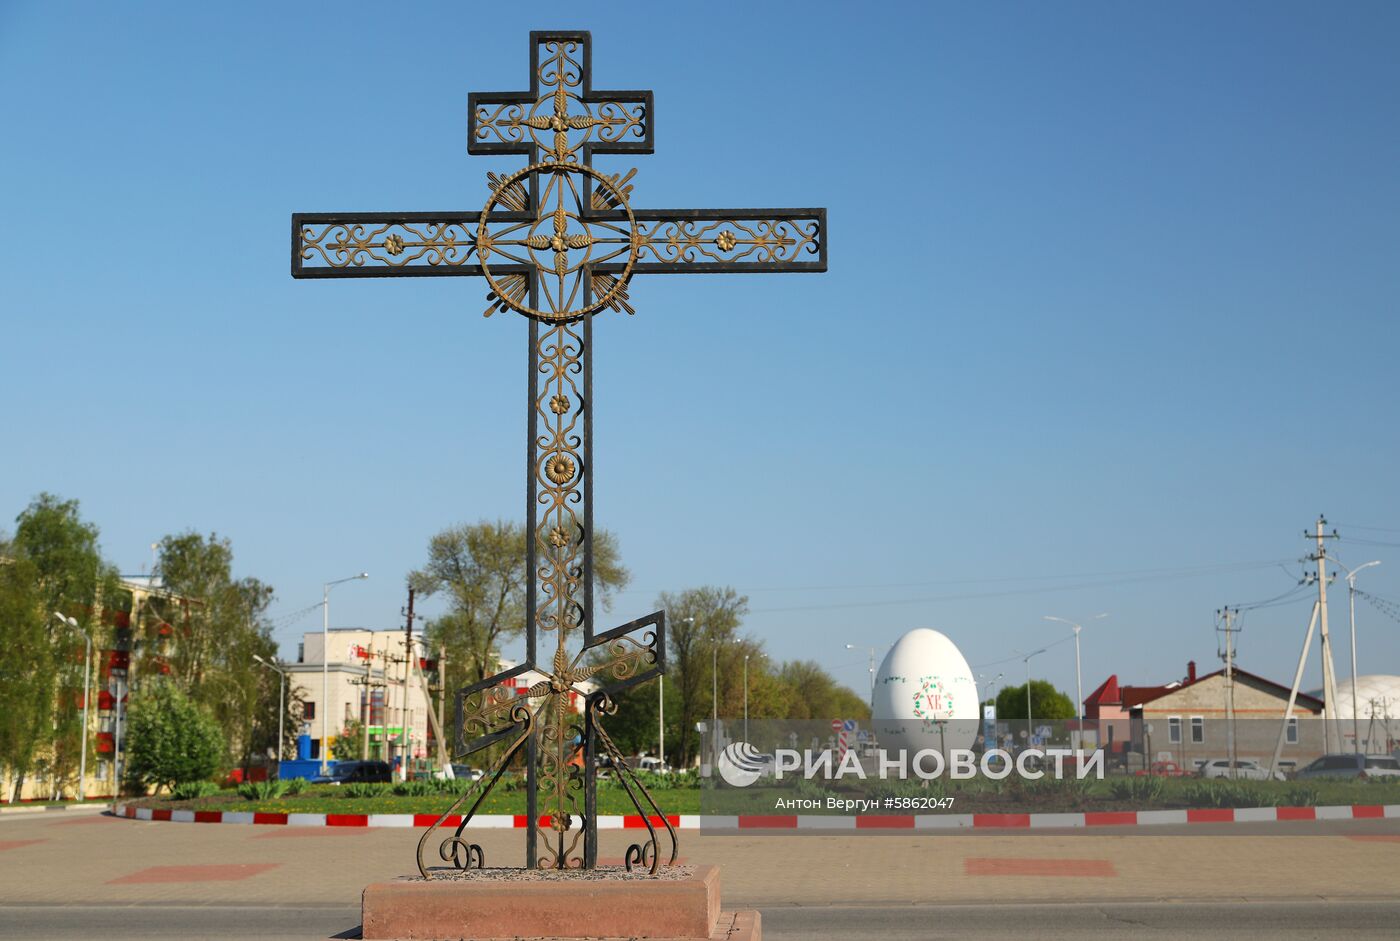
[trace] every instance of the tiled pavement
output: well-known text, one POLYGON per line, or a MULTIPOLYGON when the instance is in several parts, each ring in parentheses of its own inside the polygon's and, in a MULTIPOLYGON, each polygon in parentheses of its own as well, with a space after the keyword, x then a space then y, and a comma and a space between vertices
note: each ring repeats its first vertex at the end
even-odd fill
MULTIPOLYGON (((1220 834, 1104 833, 863 834, 811 835, 750 833, 718 835, 682 831, 682 849, 687 859, 722 865, 725 907, 1055 900, 1291 898, 1378 898, 1395 896, 1400 865, 1400 820, 1308 823, 1283 830, 1220 834)), ((411 870, 416 831, 403 829, 297 828, 150 822, 92 816, 57 820, 41 817, 0 821, 0 904, 252 904, 266 906, 354 906, 365 883, 390 878, 411 870)), ((478 837, 491 864, 519 865, 523 862, 522 833, 483 830, 478 837)), ((620 857, 634 833, 603 832, 601 854, 620 857)))

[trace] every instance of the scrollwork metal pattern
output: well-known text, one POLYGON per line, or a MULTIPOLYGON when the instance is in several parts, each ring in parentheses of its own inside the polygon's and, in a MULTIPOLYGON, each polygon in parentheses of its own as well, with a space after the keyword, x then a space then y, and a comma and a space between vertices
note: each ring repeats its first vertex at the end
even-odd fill
POLYGON ((545 91, 532 102, 488 102, 477 106, 475 116, 475 136, 478 141, 516 144, 530 141, 556 163, 579 163, 579 150, 591 139, 613 144, 627 137, 641 138, 645 136, 648 117, 645 104, 637 101, 603 100, 590 104, 585 98, 584 67, 579 60, 583 43, 569 39, 549 39, 540 44, 544 55, 536 71, 536 86, 545 91))
POLYGON ((652 874, 656 873, 660 864, 658 835, 652 819, 659 818, 669 835, 671 848, 667 865, 674 865, 678 852, 678 839, 673 825, 637 776, 603 726, 602 717, 616 715, 617 703, 604 691, 589 699, 590 732, 610 758, 620 782, 644 823, 648 833, 648 840, 642 844, 631 844, 623 857, 625 866, 629 872, 637 865, 643 866, 652 874))
POLYGON ((710 261, 724 263, 749 262, 765 264, 797 261, 820 254, 822 233, 819 220, 704 220, 674 219, 636 223, 636 244, 639 261, 669 264, 710 261))
POLYGON ((358 223, 336 223, 302 226, 300 240, 301 261, 335 268, 360 267, 370 263, 399 268, 417 264, 433 266, 459 266, 474 260, 477 241, 476 233, 463 221, 442 221, 416 225, 397 223, 370 225, 358 223))
POLYGON ((534 727, 534 717, 525 703, 516 700, 510 711, 511 717, 518 730, 518 735, 496 764, 489 775, 485 775, 459 796, 420 837, 416 850, 416 862, 421 876, 426 879, 431 877, 424 859, 424 851, 431 837, 469 797, 475 797, 467 813, 463 815, 453 835, 443 840, 439 847, 439 856, 445 862, 449 862, 461 869, 479 868, 484 866, 484 851, 480 845, 463 839, 462 835, 475 813, 517 753, 528 742, 534 727))

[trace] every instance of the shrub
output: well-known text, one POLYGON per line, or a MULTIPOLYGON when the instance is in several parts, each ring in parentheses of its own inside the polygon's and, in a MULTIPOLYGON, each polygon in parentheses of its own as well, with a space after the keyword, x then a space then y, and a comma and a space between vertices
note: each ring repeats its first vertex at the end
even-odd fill
POLYGON ((358 782, 345 785, 339 789, 345 798, 373 798, 382 796, 389 791, 391 785, 375 782, 358 782))
POLYGON ((285 794, 289 796, 295 796, 301 794, 306 788, 309 782, 304 778, 292 778, 283 780, 285 794))
POLYGON ((251 781, 240 784, 237 790, 238 795, 247 801, 259 801, 274 800, 281 797, 287 790, 287 783, 279 780, 269 780, 267 781, 251 781))
POLYGON ((1319 799, 1319 791, 1313 787, 1299 784, 1288 788, 1283 796, 1282 806, 1317 806, 1319 799))
POLYGON ((1248 807, 1271 805, 1278 802, 1278 795, 1256 786, 1251 787, 1248 782, 1238 782, 1225 779, 1213 779, 1195 782, 1184 790, 1183 794, 1189 806, 1221 808, 1248 807))
POLYGON ((432 796, 440 793, 440 789, 436 781, 415 779, 396 783, 392 787, 393 793, 398 796, 408 796, 417 797, 432 796))
POLYGON ((182 801, 193 800, 213 795, 219 791, 218 785, 211 781, 205 780, 180 782, 172 790, 173 799, 182 801))
POLYGON ((434 782, 441 793, 453 795, 461 795, 471 789, 474 783, 470 780, 466 778, 456 778, 452 779, 442 779, 434 782))
POLYGON ((207 780, 214 775, 224 748, 222 733, 215 719, 168 680, 156 682, 142 690, 140 697, 133 696, 127 722, 127 772, 143 784, 172 787, 183 783, 207 780))
POLYGON ((1163 779, 1156 776, 1138 776, 1134 775, 1111 781, 1110 790, 1115 799, 1143 803, 1153 803, 1160 799, 1164 789, 1163 779))

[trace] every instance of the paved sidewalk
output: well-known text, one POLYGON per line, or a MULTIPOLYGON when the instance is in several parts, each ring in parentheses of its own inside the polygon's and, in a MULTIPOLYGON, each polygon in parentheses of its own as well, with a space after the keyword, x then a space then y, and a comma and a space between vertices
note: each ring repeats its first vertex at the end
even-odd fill
MULTIPOLYGON (((722 865, 726 907, 818 906, 1098 900, 1357 898, 1394 898, 1400 869, 1400 820, 1305 822, 1274 831, 1221 834, 1123 835, 1109 833, 849 834, 821 835, 680 833, 683 857, 722 865)), ((134 821, 95 814, 53 819, 31 816, 0 821, 0 903, 147 905, 355 906, 364 884, 410 872, 418 831, 401 829, 226 826, 134 821)), ((513 831, 481 831, 479 840, 491 865, 523 865, 523 835, 513 831)), ((602 855, 620 858, 635 834, 618 830, 601 834, 602 855)))

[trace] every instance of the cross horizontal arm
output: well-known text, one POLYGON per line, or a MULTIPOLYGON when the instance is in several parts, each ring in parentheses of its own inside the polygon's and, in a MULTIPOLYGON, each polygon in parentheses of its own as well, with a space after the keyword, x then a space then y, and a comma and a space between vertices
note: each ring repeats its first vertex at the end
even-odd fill
MULTIPOLYGON (((632 238, 638 254, 631 273, 733 273, 822 272, 826 270, 826 209, 750 209, 684 209, 632 210, 635 227, 632 238)), ((626 229, 627 221, 621 211, 606 211, 588 214, 587 221, 597 229, 626 229)), ((620 259, 592 265, 593 271, 612 274, 624 269, 620 259)))
MULTIPOLYGON (((476 231, 481 212, 441 212, 437 213, 298 213, 292 215, 291 272, 294 278, 466 276, 483 274, 476 253, 476 231)), ((514 222, 531 220, 532 215, 507 212, 492 213, 492 221, 514 222)), ((491 269, 506 274, 516 270, 516 266, 497 264, 491 269)))

